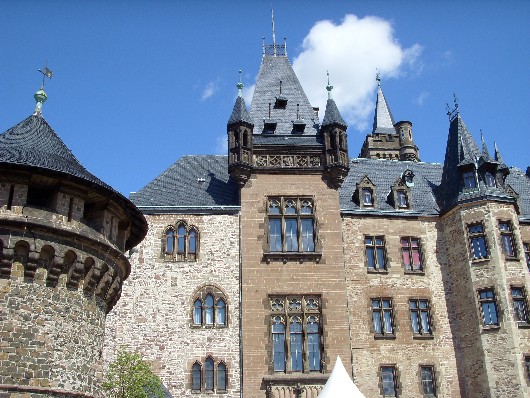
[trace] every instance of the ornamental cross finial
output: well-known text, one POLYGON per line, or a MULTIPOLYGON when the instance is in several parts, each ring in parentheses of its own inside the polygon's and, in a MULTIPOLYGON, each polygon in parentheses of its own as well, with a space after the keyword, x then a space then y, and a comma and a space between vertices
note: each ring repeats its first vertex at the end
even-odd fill
POLYGON ((330 86, 329 71, 327 71, 327 84, 326 89, 328 92, 328 99, 331 99, 331 92, 333 88, 333 87, 331 84, 330 86))
POLYGON ((237 83, 238 93, 238 97, 242 97, 242 90, 243 86, 242 79, 242 72, 243 71, 239 70, 239 82, 237 83))

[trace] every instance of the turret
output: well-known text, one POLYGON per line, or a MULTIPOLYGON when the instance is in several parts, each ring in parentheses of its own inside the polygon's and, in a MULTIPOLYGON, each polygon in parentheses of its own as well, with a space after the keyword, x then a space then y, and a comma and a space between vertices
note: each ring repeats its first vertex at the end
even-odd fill
POLYGON ((252 159, 253 155, 252 146, 252 137, 254 125, 247 110, 245 102, 242 96, 242 91, 243 85, 241 81, 241 71, 239 71, 240 75, 240 80, 237 85, 238 91, 238 96, 236 99, 232 113, 227 123, 228 143, 228 166, 229 174, 237 180, 240 185, 244 185, 250 176, 252 165, 252 159))

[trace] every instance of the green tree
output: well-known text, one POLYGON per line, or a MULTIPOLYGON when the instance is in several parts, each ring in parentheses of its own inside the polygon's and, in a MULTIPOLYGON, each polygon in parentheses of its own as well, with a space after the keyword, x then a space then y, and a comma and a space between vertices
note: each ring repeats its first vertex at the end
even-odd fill
POLYGON ((150 363, 143 360, 140 354, 128 352, 123 346, 118 352, 116 360, 110 364, 103 383, 103 388, 106 392, 108 397, 113 398, 163 398, 165 394, 164 388, 162 383, 158 376, 153 373, 150 363))

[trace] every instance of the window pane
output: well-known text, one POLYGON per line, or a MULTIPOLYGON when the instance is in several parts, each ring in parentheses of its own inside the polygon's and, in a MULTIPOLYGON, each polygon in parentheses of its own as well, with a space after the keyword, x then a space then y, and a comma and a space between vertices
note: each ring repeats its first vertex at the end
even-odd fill
POLYGON ((421 311, 421 318, 422 326, 422 330, 424 334, 430 334, 430 328, 428 312, 426 311, 421 311))
POLYGON ((286 200, 285 205, 285 214, 292 215, 297 214, 296 207, 296 202, 293 200, 286 200))
POLYGON ((285 371, 285 326, 278 318, 272 326, 273 347, 273 351, 274 371, 285 371))
POLYGON ((309 322, 307 325, 308 342, 309 366, 309 371, 320 371, 320 342, 319 327, 318 323, 314 322, 309 322))
POLYGON ((212 358, 207 358, 205 362, 205 390, 210 391, 214 389, 214 362, 212 358))
POLYGON ((383 388, 383 395, 393 397, 397 395, 396 394, 394 375, 394 368, 392 367, 382 367, 381 369, 381 373, 383 388))
POLYGON ((299 320, 292 320, 290 327, 290 338, 291 360, 291 371, 303 371, 302 352, 302 325, 299 320))
POLYGON ((377 334, 382 334, 382 324, 381 315, 379 311, 374 311, 373 314, 373 318, 374 332, 377 334))
POLYGON ((227 381, 226 374, 226 365, 222 363, 219 363, 217 371, 217 376, 218 380, 217 385, 218 390, 222 390, 222 391, 226 390, 227 381))
POLYGON ((193 318, 195 326, 196 325, 201 325, 202 323, 202 304, 200 300, 196 300, 194 304, 194 313, 193 318))
POLYGON ((435 392, 434 379, 433 371, 432 367, 421 367, 421 379, 422 383, 423 393, 433 395, 437 392, 435 392))
POLYGON ((485 303, 482 303, 482 306, 484 318, 484 324, 487 325, 496 325, 498 324, 497 313, 495 303, 489 302, 485 303))
POLYGON ((195 390, 200 390, 201 388, 201 368, 200 364, 196 363, 193 365, 192 374, 192 389, 195 390))
POLYGON ((191 253, 196 253, 196 237, 197 235, 195 231, 191 231, 189 235, 189 248, 188 252, 191 253))
POLYGON ((297 219, 286 219, 285 221, 286 247, 286 251, 291 252, 298 251, 298 228, 297 219))
POLYGON ((313 252, 315 249, 314 240, 313 223, 313 219, 301 219, 302 237, 302 251, 307 252, 313 252))
POLYGON ((378 268, 382 269, 386 269, 384 247, 377 247, 377 262, 378 268))
POLYGON ((275 200, 271 200, 269 204, 269 214, 277 215, 281 213, 280 210, 280 206, 279 202, 275 200))
POLYGON ((174 250, 174 231, 172 230, 168 230, 166 234, 166 254, 173 254, 174 250))
POLYGON ((512 237, 509 235, 503 235, 502 237, 503 251, 506 255, 510 256, 514 256, 515 254, 513 246, 512 237))
POLYGON ((302 201, 301 210, 301 214, 312 214, 313 212, 312 204, 311 201, 307 200, 303 200, 305 201, 302 201))
POLYGON ((220 325, 225 325, 226 323, 226 307, 225 303, 221 298, 217 303, 217 324, 220 325))
POLYGON ((205 323, 208 325, 212 325, 214 322, 214 309, 213 304, 214 306, 214 300, 212 295, 208 294, 206 297, 205 302, 205 323))
POLYGON ((372 247, 368 247, 366 248, 367 256, 368 267, 372 269, 375 269, 375 263, 374 252, 374 248, 372 247))
POLYGON ((178 229, 178 237, 177 248, 179 253, 185 253, 185 245, 186 231, 184 226, 180 226, 178 229))
POLYGON ((418 315, 417 311, 413 311, 410 313, 411 319, 411 323, 414 335, 415 334, 419 334, 420 332, 418 315))
POLYGON ((282 252, 281 229, 281 219, 269 219, 269 233, 270 251, 277 252, 282 252))
POLYGON ((384 328, 385 334, 391 334, 393 333, 392 322, 392 316, 390 311, 389 310, 385 310, 387 311, 384 311, 384 328))

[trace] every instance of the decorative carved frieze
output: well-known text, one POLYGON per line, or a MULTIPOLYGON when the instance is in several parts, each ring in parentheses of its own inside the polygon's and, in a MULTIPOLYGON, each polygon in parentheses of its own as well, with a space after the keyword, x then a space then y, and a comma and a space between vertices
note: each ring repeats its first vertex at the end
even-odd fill
POLYGON ((320 167, 321 163, 321 159, 320 156, 310 155, 273 155, 261 154, 259 155, 254 155, 254 165, 260 167, 279 167, 284 168, 307 167, 320 167))

